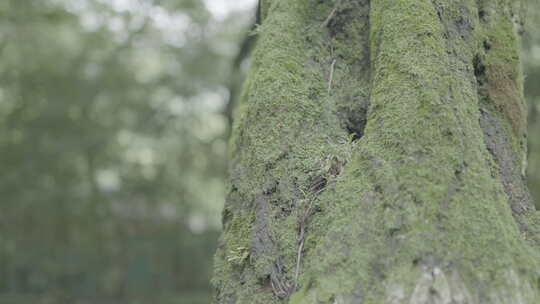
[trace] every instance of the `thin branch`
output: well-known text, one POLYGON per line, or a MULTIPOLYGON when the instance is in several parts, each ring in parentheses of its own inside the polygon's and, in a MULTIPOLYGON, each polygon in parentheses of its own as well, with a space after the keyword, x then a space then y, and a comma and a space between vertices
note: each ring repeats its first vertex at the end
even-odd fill
POLYGON ((298 279, 300 270, 300 266, 303 248, 304 246, 304 239, 301 239, 297 254, 297 260, 295 272, 294 289, 295 290, 297 289, 298 285, 298 279))

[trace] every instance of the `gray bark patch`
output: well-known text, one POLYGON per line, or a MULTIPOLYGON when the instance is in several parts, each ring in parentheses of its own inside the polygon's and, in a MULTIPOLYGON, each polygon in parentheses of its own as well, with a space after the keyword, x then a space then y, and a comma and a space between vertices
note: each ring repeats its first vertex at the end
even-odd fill
POLYGON ((445 271, 438 267, 425 267, 417 281, 410 297, 405 296, 404 287, 398 284, 390 285, 387 291, 387 298, 386 303, 391 304, 470 304, 477 303, 473 298, 469 290, 460 276, 456 271, 445 271))
POLYGON ((527 189, 526 184, 519 169, 521 165, 518 163, 517 158, 506 135, 507 132, 499 118, 488 110, 487 107, 480 107, 480 124, 484 134, 484 141, 486 146, 498 168, 498 174, 502 181, 505 191, 508 196, 511 209, 514 216, 524 214, 534 210, 533 200, 527 189))

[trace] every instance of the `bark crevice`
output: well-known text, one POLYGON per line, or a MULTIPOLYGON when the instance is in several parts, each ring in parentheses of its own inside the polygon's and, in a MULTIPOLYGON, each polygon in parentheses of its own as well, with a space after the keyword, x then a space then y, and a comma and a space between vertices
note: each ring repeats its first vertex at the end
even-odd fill
POLYGON ((332 77, 332 82, 336 84, 329 90, 329 97, 337 105, 337 115, 343 129, 350 135, 351 141, 356 141, 363 137, 365 126, 367 122, 367 111, 369 107, 370 69, 369 32, 369 1, 338 0, 323 24, 327 32, 325 40, 328 41, 330 69, 329 73, 332 77))

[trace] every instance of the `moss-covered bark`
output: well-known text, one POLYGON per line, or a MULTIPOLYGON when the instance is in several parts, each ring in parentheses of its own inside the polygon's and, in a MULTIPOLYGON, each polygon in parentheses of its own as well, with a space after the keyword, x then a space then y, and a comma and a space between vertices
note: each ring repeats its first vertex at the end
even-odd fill
POLYGON ((540 303, 540 220, 523 181, 525 163, 525 115, 518 51, 519 1, 455 0, 343 0, 339 1, 296 0, 262 0, 263 25, 258 29, 259 41, 253 55, 253 66, 244 88, 231 143, 231 179, 229 195, 223 214, 224 232, 215 258, 216 303, 511 303, 540 303))

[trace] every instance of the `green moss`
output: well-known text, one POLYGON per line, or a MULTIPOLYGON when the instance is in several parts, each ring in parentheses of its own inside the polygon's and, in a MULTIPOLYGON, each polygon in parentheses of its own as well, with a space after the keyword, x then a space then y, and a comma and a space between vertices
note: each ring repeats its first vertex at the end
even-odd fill
MULTIPOLYGON (((378 304, 388 291, 375 278, 380 277, 386 284, 408 296, 417 288, 423 274, 421 267, 431 268, 438 264, 445 272, 454 268, 463 278, 456 281, 464 285, 479 284, 474 282, 490 282, 494 289, 507 288, 512 279, 505 273, 506 269, 520 269, 526 265, 534 270, 519 279, 527 282, 538 270, 537 253, 531 250, 519 235, 519 230, 508 207, 506 195, 499 180, 492 177, 490 171, 491 157, 485 147, 478 120, 479 114, 475 89, 471 84, 476 80, 466 64, 473 61, 474 51, 456 52, 476 44, 443 27, 430 1, 380 1, 371 5, 371 53, 373 57, 373 85, 371 89, 371 103, 365 137, 358 142, 358 147, 333 192, 328 192, 320 199, 327 212, 313 223, 313 235, 318 236, 303 281, 314 287, 302 292, 304 300, 295 299, 296 303, 313 303, 313 297, 325 304, 330 298, 354 293, 356 284, 360 285, 365 297, 378 304)), ((527 291, 530 300, 537 291, 527 291)))
POLYGON ((250 226, 245 224, 253 222, 253 214, 246 215, 242 215, 239 213, 234 214, 232 219, 226 230, 230 232, 226 237, 224 243, 226 244, 227 260, 231 265, 241 265, 246 262, 249 255, 250 239, 252 232, 250 226))
POLYGON ((328 98, 327 81, 321 64, 311 64, 315 60, 322 60, 328 52, 327 47, 316 36, 322 34, 310 29, 314 22, 308 14, 308 9, 312 4, 307 1, 272 1, 270 7, 266 7, 269 13, 258 31, 259 41, 254 53, 252 68, 244 88, 231 143, 231 178, 233 186, 242 197, 238 200, 229 198, 226 207, 233 215, 224 231, 224 247, 218 251, 216 265, 226 270, 216 273, 215 283, 222 294, 233 293, 239 302, 249 299, 249 303, 271 303, 266 301, 279 301, 271 284, 292 285, 297 262, 298 232, 299 219, 303 216, 307 208, 306 204, 314 199, 314 181, 321 178, 331 180, 328 165, 334 159, 343 164, 350 155, 350 143, 344 130, 338 125, 335 106, 328 98), (272 239, 272 244, 255 245, 261 236, 272 239), (242 210, 249 210, 250 218, 236 216, 242 210), (266 212, 256 211, 261 203, 267 204, 266 212), (242 227, 254 226, 248 235, 242 227), (238 281, 242 281, 243 285, 232 286, 238 281), (313 47, 315 43, 320 52, 314 51, 313 47), (248 249, 250 253, 249 258, 244 258, 248 249), (311 31, 308 38, 305 31, 311 31), (237 269, 228 273, 229 269, 237 269))
MULTIPOLYGON (((497 67, 504 81, 516 84, 518 72, 506 68, 516 63, 508 24, 493 22, 493 32, 477 18, 477 1, 463 1, 457 4, 444 1, 400 0, 365 1, 343 1, 336 7, 330 2, 272 0, 254 53, 253 66, 244 89, 243 105, 237 119, 232 147, 231 181, 239 196, 228 198, 227 207, 232 214, 225 226, 224 245, 216 256, 216 283, 221 303, 386 303, 406 303, 432 288, 449 299, 457 294, 473 303, 490 302, 513 303, 520 298, 531 303, 539 296, 535 281, 540 269, 538 251, 532 246, 536 241, 538 216, 528 215, 521 220, 530 230, 530 235, 524 235, 511 212, 501 178, 492 168, 498 167, 485 145, 485 135, 480 125, 479 99, 473 62, 487 36, 493 41, 492 52, 482 54, 487 80, 492 82, 497 67), (346 131, 359 115, 367 115, 364 137, 352 143, 346 131), (303 217, 312 206, 315 211, 305 223, 304 249, 298 262, 299 232, 303 217), (300 289, 289 298, 296 284, 300 289), (294 277, 299 264, 299 281, 294 277), (366 28, 369 8, 369 34, 366 28)), ((489 10, 491 20, 506 19, 496 10, 489 10)))

